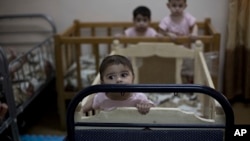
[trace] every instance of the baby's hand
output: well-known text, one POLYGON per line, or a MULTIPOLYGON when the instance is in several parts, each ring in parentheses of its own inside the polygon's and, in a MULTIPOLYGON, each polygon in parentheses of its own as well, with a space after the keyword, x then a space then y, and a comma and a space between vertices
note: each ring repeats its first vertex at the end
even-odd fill
POLYGON ((197 36, 195 35, 190 34, 189 37, 189 38, 192 42, 196 40, 197 40, 197 36))
POLYGON ((172 41, 175 41, 177 37, 177 35, 173 33, 168 32, 170 33, 166 34, 169 36, 172 41))
POLYGON ((80 111, 84 114, 92 110, 92 108, 84 106, 82 106, 80 111))
POLYGON ((123 34, 119 33, 118 33, 114 35, 114 38, 120 38, 124 36, 123 34))
POLYGON ((160 38, 166 37, 162 34, 160 32, 159 34, 158 32, 155 36, 155 37, 160 38))
POLYGON ((143 114, 143 115, 148 113, 150 109, 150 108, 154 106, 152 103, 140 103, 136 105, 137 109, 138 109, 139 113, 143 114))

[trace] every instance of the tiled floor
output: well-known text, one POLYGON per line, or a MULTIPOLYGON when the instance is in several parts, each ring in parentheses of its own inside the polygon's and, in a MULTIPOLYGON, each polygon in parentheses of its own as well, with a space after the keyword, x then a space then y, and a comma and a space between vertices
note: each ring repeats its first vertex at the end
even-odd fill
POLYGON ((19 117, 18 120, 19 122, 20 134, 25 134, 46 135, 66 135, 66 131, 61 129, 60 127, 59 118, 57 110, 57 104, 56 102, 57 96, 54 83, 53 83, 40 94, 29 106, 19 117))
POLYGON ((60 126, 59 119, 59 115, 58 117, 57 111, 51 111, 53 110, 49 111, 45 114, 39 119, 38 119, 36 123, 32 125, 27 129, 25 134, 45 135, 66 135, 66 131, 61 129, 60 126))

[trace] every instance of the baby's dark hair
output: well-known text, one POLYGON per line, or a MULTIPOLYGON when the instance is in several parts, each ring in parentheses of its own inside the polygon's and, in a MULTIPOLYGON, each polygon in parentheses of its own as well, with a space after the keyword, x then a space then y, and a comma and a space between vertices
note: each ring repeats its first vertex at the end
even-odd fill
POLYGON ((138 16, 136 15, 141 15, 145 17, 149 17, 147 18, 151 19, 151 12, 149 8, 145 6, 138 6, 138 7, 134 9, 133 14, 133 19, 134 19, 138 16))
POLYGON ((105 58, 104 59, 101 64, 99 69, 100 77, 101 81, 103 81, 103 74, 105 70, 106 70, 108 66, 113 65, 117 65, 121 64, 129 68, 132 73, 132 74, 134 77, 134 73, 132 65, 129 59, 124 56, 120 55, 110 55, 112 56, 108 56, 105 58))
MULTIPOLYGON (((173 0, 168 0, 168 2, 171 2, 173 0)), ((186 0, 182 0, 185 2, 186 4, 186 0)))

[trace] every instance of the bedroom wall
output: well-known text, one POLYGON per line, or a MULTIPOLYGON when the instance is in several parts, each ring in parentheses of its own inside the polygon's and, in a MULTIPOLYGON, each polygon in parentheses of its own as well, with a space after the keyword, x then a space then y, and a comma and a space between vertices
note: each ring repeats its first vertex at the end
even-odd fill
MULTIPOLYGON (((55 21, 59 33, 63 32, 65 29, 71 25, 74 19, 78 19, 82 21, 131 21, 132 17, 132 11, 136 6, 141 5, 146 5, 151 9, 152 13, 152 21, 158 21, 167 14, 169 14, 169 12, 166 8, 165 4, 167 0, 102 0, 104 1, 98 0, 34 0, 0 0, 0 14, 32 13, 43 13, 51 16, 55 21)), ((225 47, 225 41, 227 24, 227 16, 228 0, 187 0, 188 6, 186 10, 195 16, 199 20, 204 20, 205 17, 209 17, 212 19, 212 23, 217 31, 221 33, 222 38, 221 46, 225 47)), ((221 55, 221 69, 223 64, 224 52, 222 47, 221 55)), ((221 70, 220 74, 222 73, 222 69, 221 70)))

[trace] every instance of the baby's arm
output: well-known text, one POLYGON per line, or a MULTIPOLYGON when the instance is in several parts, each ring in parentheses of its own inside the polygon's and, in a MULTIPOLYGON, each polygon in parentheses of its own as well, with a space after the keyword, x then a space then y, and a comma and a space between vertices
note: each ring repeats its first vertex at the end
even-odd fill
POLYGON ((91 95, 90 95, 85 104, 86 105, 82 105, 82 110, 81 110, 83 113, 93 110, 93 106, 92 108, 94 98, 94 94, 93 94, 91 95))
POLYGON ((125 34, 123 33, 116 33, 114 36, 114 38, 120 38, 125 36, 125 34))
POLYGON ((173 33, 168 31, 169 30, 164 30, 160 28, 159 33, 161 38, 161 36, 167 36, 171 38, 173 40, 175 40, 177 37, 177 35, 173 33))
POLYGON ((190 31, 191 29, 190 36, 191 40, 196 40, 198 35, 198 28, 197 24, 195 24, 191 27, 190 31))

